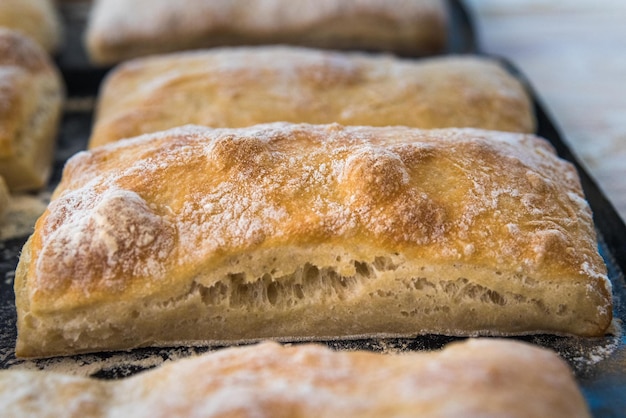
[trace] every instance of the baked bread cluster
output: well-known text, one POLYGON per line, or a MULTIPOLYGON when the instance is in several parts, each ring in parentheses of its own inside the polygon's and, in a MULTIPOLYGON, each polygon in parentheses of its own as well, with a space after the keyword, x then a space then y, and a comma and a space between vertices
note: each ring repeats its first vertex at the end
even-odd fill
MULTIPOLYGON (((16 357, 41 358, 147 347, 253 345, 219 350, 112 383, 45 372, 0 371, 0 410, 9 415, 152 416, 391 416, 590 416, 568 366, 550 351, 511 340, 471 338, 437 352, 400 355, 332 351, 312 342, 441 334, 460 337, 513 336, 542 333, 583 337, 604 337, 612 321, 611 285, 598 245, 591 213, 574 166, 557 156, 549 142, 536 136, 533 105, 522 83, 495 60, 479 56, 416 57, 444 51, 448 33, 447 2, 439 0, 347 1, 95 0, 86 34, 86 47, 94 64, 109 65, 124 61, 110 72, 99 93, 89 149, 70 157, 49 204, 21 252, 14 283, 17 318, 16 357), (412 59, 375 54, 371 51, 412 55, 412 59)), ((61 80, 46 51, 20 32, 0 28, 0 216, 10 193, 40 189, 47 181, 63 95, 61 80)), ((10 19, 34 28, 48 52, 58 44, 58 30, 47 26, 51 19, 10 19)), ((35 5, 51 6, 41 0, 1 0, 0 22, 20 6, 34 16, 35 5)))

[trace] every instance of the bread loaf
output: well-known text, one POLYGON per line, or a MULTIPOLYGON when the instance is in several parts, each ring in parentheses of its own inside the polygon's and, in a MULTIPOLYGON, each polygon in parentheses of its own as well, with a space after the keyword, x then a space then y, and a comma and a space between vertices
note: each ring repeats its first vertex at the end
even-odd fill
POLYGON ((237 48, 174 54, 135 60, 117 67, 106 82, 100 93, 97 115, 89 146, 93 147, 124 138, 171 128, 190 123, 214 127, 241 127, 270 122, 339 123, 346 125, 402 125, 423 128, 470 127, 520 132, 534 132, 534 119, 531 103, 522 85, 492 59, 465 56, 436 58, 424 60, 402 60, 390 57, 330 52, 288 47, 259 47, 255 48, 237 48))
POLYGON ((10 198, 10 194, 5 182, 3 178, 0 175, 0 226, 2 223, 2 218, 6 210, 7 210, 10 198))
POLYGON ((75 155, 68 163, 57 191, 22 252, 15 279, 18 324, 17 356, 37 357, 180 343, 223 344, 263 339, 294 340, 346 339, 373 336, 411 336, 427 333, 458 335, 507 335, 545 333, 602 336, 612 317, 611 287, 597 245, 591 214, 573 167, 557 157, 547 142, 531 135, 468 129, 422 130, 403 127, 353 127, 278 123, 237 129, 180 128, 122 141, 75 155))
POLYGON ((452 344, 439 352, 421 352, 402 355, 386 355, 367 352, 335 352, 321 346, 305 345, 283 347, 274 343, 227 349, 193 358, 176 361, 119 381, 105 381, 37 371, 0 371, 0 407, 6 416, 99 418, 113 416, 152 417, 373 417, 536 417, 565 418, 590 417, 589 411, 567 365, 554 353, 525 343, 484 339, 452 344))
POLYGON ((437 53, 445 50, 447 37, 447 13, 445 0, 388 0, 383 2, 376 0, 300 0, 296 2, 288 0, 257 0, 252 2, 243 0, 100 0, 95 2, 87 27, 86 46, 92 61, 101 64, 111 64, 135 57, 182 50, 221 46, 276 44, 291 44, 321 48, 377 50, 416 55, 437 53))
POLYGON ((4 177, 10 190, 17 191, 38 189, 45 185, 50 173, 54 148, 63 100, 63 88, 60 76, 47 54, 34 42, 20 33, 6 29, 0 29, 0 176, 4 177))
POLYGON ((55 8, 54 1, 50 0, 2 0, 0 3, 0 27, 12 29, 20 32, 33 40, 49 53, 53 53, 57 51, 61 43, 62 31, 62 26, 60 18, 55 8))

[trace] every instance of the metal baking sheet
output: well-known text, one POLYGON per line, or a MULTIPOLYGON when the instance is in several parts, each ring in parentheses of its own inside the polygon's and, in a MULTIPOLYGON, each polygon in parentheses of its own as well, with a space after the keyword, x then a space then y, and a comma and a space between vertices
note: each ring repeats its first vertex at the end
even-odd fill
MULTIPOLYGON (((626 318, 626 283, 623 275, 626 270, 626 226, 604 195, 573 154, 531 85, 511 63, 502 60, 509 70, 524 82, 533 98, 538 125, 537 133, 552 142, 560 156, 572 162, 578 169, 585 193, 593 211, 596 228, 600 241, 600 251, 608 267, 614 295, 614 325, 612 334, 602 338, 591 339, 540 335, 516 338, 555 350, 570 364, 595 417, 618 417, 626 415, 626 339, 622 332, 622 325, 626 318)), ((13 280, 20 251, 28 236, 24 235, 0 241, 0 369, 10 368, 51 370, 106 379, 121 378, 159 365, 163 362, 221 348, 217 347, 190 347, 146 348, 123 352, 100 353, 32 361, 15 359, 16 318, 13 288, 13 280)), ((70 98, 62 121, 55 157, 54 172, 47 190, 32 198, 45 201, 60 179, 64 163, 73 154, 85 148, 93 119, 93 99, 108 69, 90 67, 82 46, 82 33, 88 10, 88 3, 67 3, 62 10, 66 26, 67 47, 56 59, 65 79, 70 98)), ((459 338, 435 335, 427 335, 415 338, 397 339, 373 339, 350 341, 325 341, 326 345, 339 350, 363 349, 380 352, 399 352, 438 349, 459 338)), ((479 53, 471 19, 460 1, 449 0, 451 23, 447 53, 479 53)))
POLYGON ((576 338, 558 339, 544 339, 540 337, 530 340, 554 349, 573 366, 576 376, 594 416, 599 417, 626 417, 626 337, 621 330, 626 319, 626 283, 624 275, 626 271, 626 226, 615 209, 569 147, 550 114, 549 115, 538 94, 519 70, 514 67, 512 63, 503 60, 504 65, 523 82, 533 98, 538 127, 537 134, 549 140, 562 158, 568 160, 577 168, 585 195, 591 207, 599 241, 599 250, 607 265, 609 278, 613 286, 614 318, 613 334, 600 339, 580 339, 576 338))

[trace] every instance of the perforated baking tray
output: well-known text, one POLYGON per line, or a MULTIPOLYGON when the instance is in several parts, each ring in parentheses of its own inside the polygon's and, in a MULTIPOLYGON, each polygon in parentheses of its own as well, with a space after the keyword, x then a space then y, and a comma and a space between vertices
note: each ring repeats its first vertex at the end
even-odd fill
MULTIPOLYGON (((586 196, 594 213, 594 219, 600 242, 600 251, 608 266, 610 279, 613 285, 615 326, 612 334, 603 338, 589 339, 541 335, 518 338, 556 351, 570 364, 595 417, 620 417, 626 415, 626 339, 620 330, 626 318, 626 283, 623 275, 626 270, 626 227, 613 207, 573 154, 531 85, 512 63, 502 60, 503 64, 526 85, 534 103, 538 125, 537 134, 547 139, 553 144, 560 156, 572 162, 578 169, 586 196)), ((101 353, 33 361, 17 360, 14 355, 16 332, 16 318, 13 288, 13 280, 20 250, 28 237, 24 235, 10 239, 0 240, 0 369, 12 368, 53 370, 108 379, 121 378, 159 365, 166 361, 217 349, 221 347, 192 347, 148 348, 122 352, 101 353)), ((83 50, 81 38, 88 9, 87 3, 67 3, 62 10, 66 23, 67 47, 56 60, 65 78, 70 98, 62 121, 55 158, 54 172, 46 192, 35 197, 44 200, 59 181, 64 163, 72 155, 85 148, 91 129, 94 98, 108 69, 94 68, 89 65, 83 50)), ((397 352, 438 349, 459 338, 433 335, 401 339, 373 339, 350 341, 325 341, 327 345, 340 350, 363 349, 381 352, 397 352)), ((470 17, 460 1, 449 0, 450 29, 447 53, 463 53, 480 54, 470 17)))

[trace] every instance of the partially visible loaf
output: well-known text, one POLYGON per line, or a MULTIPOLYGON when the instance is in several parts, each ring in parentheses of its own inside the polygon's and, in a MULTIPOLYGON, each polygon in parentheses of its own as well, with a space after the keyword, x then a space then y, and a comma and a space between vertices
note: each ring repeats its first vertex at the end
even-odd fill
POLYGON ((55 53, 59 48, 61 43, 62 33, 62 25, 53 0, 0 0, 0 27, 9 28, 18 31, 31 38, 49 53, 55 53))
POLYGON ((112 64, 135 57, 183 50, 222 46, 273 44, 290 44, 327 48, 377 50, 416 55, 433 54, 445 49, 447 37, 447 13, 445 0, 300 0, 296 1, 284 0, 150 0, 97 0, 94 6, 88 24, 85 42, 91 59, 98 64, 112 64))
POLYGON ((61 115, 64 90, 59 73, 44 50, 27 37, 15 31, 0 28, 0 176, 4 177, 10 190, 19 191, 39 189, 45 185, 50 173, 59 120, 61 115))
POLYGON ((10 194, 5 182, 3 178, 0 175, 0 226, 2 223, 2 218, 6 210, 7 210, 10 198, 10 194))
POLYGON ((90 148, 129 137, 188 124, 195 124, 216 127, 240 127, 276 121, 380 126, 400 125, 424 128, 469 127, 519 132, 534 132, 534 117, 531 102, 521 83, 491 59, 466 56, 445 57, 419 60, 398 59, 386 56, 333 52, 291 47, 258 47, 254 48, 228 48, 139 59, 120 65, 111 74, 100 91, 96 121, 90 141, 90 148))
POLYGON ((0 371, 0 407, 7 416, 94 418, 116 416, 149 417, 301 417, 494 417, 525 418, 531 417, 574 418, 590 417, 589 410, 567 364, 553 352, 521 342, 483 339, 451 344, 438 352, 418 352, 401 355, 388 355, 365 352, 335 352, 325 347, 314 345, 282 346, 272 343, 227 349, 169 363, 155 369, 118 381, 107 381, 36 371, 0 371))
POLYGON ((181 128, 121 141, 78 154, 69 160, 51 202, 22 251, 15 279, 18 336, 16 354, 26 358, 174 344, 226 344, 270 338, 282 340, 315 340, 414 335, 432 333, 455 335, 512 335, 538 333, 602 337, 612 319, 611 286, 598 250, 593 221, 573 165, 559 159, 546 141, 531 135, 469 129, 423 130, 401 127, 358 127, 277 123, 238 129, 181 128))

